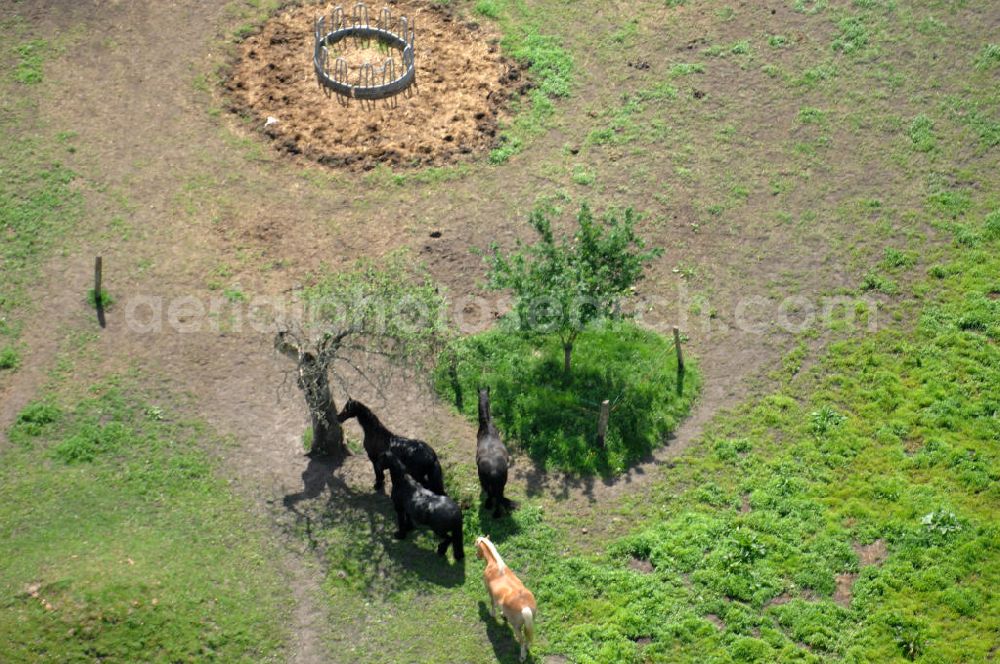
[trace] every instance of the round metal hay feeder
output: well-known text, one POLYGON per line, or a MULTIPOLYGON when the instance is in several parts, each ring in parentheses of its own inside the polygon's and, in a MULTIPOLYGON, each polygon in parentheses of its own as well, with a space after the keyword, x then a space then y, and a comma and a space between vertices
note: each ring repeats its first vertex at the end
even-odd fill
POLYGON ((315 44, 313 61, 318 83, 331 92, 347 99, 372 100, 387 99, 407 90, 415 82, 414 43, 414 25, 404 16, 394 17, 389 7, 385 7, 380 11, 376 25, 370 25, 368 8, 362 1, 353 6, 349 18, 341 6, 336 6, 331 13, 328 25, 326 16, 317 17, 314 26, 315 44), (336 56, 330 69, 330 50, 349 38, 363 43, 373 40, 400 54, 399 63, 391 55, 379 66, 367 62, 352 68, 344 57, 336 56))

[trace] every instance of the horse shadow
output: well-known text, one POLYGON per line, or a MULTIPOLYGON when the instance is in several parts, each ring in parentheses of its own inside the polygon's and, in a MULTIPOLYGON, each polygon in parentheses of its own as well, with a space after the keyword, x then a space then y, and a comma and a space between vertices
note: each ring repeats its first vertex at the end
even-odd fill
MULTIPOLYGON (((327 545, 327 535, 335 530, 349 541, 350 553, 356 562, 351 573, 361 575, 360 582, 369 593, 389 593, 432 585, 451 588, 465 583, 465 560, 452 562, 450 548, 447 557, 437 556, 434 550, 436 539, 423 531, 412 532, 406 540, 397 540, 392 536, 396 529, 396 515, 389 496, 369 489, 359 490, 348 484, 338 471, 342 469, 344 458, 311 457, 302 474, 303 487, 301 491, 285 494, 282 501, 284 508, 293 515, 296 523, 304 533, 311 548, 322 554, 327 545)), ((467 556, 471 547, 465 546, 467 556)))
POLYGON ((485 508, 485 501, 481 495, 478 507, 478 521, 481 534, 488 535, 494 543, 502 543, 509 538, 520 533, 522 529, 511 513, 519 507, 512 500, 512 506, 510 510, 505 510, 499 519, 493 518, 493 508, 485 508))
MULTIPOLYGON (((486 601, 479 600, 478 607, 480 620, 486 625, 487 635, 493 649, 497 662, 516 664, 520 662, 520 645, 515 638, 511 628, 503 618, 498 609, 498 617, 494 618, 490 613, 490 609, 486 601)), ((530 663, 536 661, 533 653, 529 650, 528 655, 525 662, 530 663)))

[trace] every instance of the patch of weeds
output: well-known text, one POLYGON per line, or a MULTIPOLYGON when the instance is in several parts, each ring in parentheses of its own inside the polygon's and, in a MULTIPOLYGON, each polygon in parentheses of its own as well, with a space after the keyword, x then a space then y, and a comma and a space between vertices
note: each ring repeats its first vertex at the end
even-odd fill
POLYGON ((828 5, 828 0, 795 0, 793 7, 795 11, 801 13, 809 15, 815 15, 825 10, 828 5))
POLYGON ((259 29, 259 25, 252 23, 247 23, 240 26, 233 31, 233 37, 235 41, 239 42, 244 40, 250 36, 256 34, 259 29))
POLYGON ((907 659, 913 661, 923 654, 927 641, 924 626, 918 621, 896 615, 891 615, 886 622, 887 627, 891 630, 893 640, 900 653, 907 659))
POLYGON ((810 430, 815 437, 822 438, 826 436, 832 431, 842 426, 847 418, 828 405, 824 405, 822 408, 810 414, 810 430))
POLYGON ((947 25, 932 16, 925 16, 917 25, 917 31, 921 34, 927 36, 940 33, 947 29, 947 25))
POLYGON ((0 352, 0 370, 7 370, 11 371, 15 370, 20 366, 21 360, 20 354, 16 348, 12 345, 4 346, 0 352))
POLYGON ((475 5, 474 8, 475 13, 488 18, 495 19, 499 18, 501 10, 500 6, 496 0, 478 0, 475 5))
POLYGON ((822 82, 835 78, 837 75, 837 67, 832 63, 826 63, 807 69, 802 72, 801 76, 793 81, 793 85, 801 86, 810 89, 815 87, 822 82))
POLYGON ((889 295, 893 295, 899 292, 899 286, 895 281, 875 271, 870 271, 863 279, 860 285, 860 289, 866 292, 871 291, 880 292, 889 295))
POLYGON ((228 302, 235 304, 248 301, 248 298, 238 286, 223 289, 222 293, 228 302))
POLYGON ((810 124, 825 125, 827 122, 828 112, 816 108, 808 107, 804 107, 799 110, 798 117, 799 122, 803 124, 810 124))
POLYGON ((112 295, 106 290, 102 288, 99 294, 93 289, 89 289, 87 295, 87 300, 90 306, 95 309, 99 307, 105 309, 109 309, 115 301, 112 295))
POLYGON ((976 60, 975 67, 978 70, 992 69, 1000 64, 1000 44, 994 44, 990 43, 983 47, 976 60))
POLYGON ((984 149, 1000 146, 1000 121, 994 120, 992 114, 994 106, 988 100, 984 102, 961 100, 951 100, 949 104, 952 117, 958 122, 968 127, 978 134, 980 143, 984 149))
POLYGON ((576 184, 583 186, 591 186, 596 180, 596 175, 595 171, 587 169, 584 165, 575 165, 572 172, 572 181, 576 184))
POLYGON ((720 8, 716 11, 716 15, 720 20, 725 21, 729 21, 733 19, 736 15, 736 11, 733 7, 729 6, 725 6, 720 8))
POLYGON ((869 29, 864 18, 859 16, 849 16, 840 20, 837 25, 840 34, 834 40, 832 44, 833 50, 848 55, 856 53, 866 46, 870 39, 869 29))
POLYGON ((638 19, 631 19, 622 26, 610 34, 610 40, 613 44, 622 45, 633 40, 638 35, 638 19))
POLYGON ((745 55, 750 53, 751 49, 749 40, 740 40, 729 46, 729 52, 735 55, 745 55))
POLYGON ((18 45, 13 49, 18 59, 13 74, 14 80, 20 83, 29 85, 41 83, 43 79, 43 63, 50 46, 46 40, 36 39, 18 45))
POLYGON ((929 152, 935 149, 936 145, 936 137, 933 131, 934 123, 928 116, 922 114, 915 117, 910 125, 908 133, 914 149, 919 152, 929 152))
POLYGON ((945 189, 933 193, 928 196, 926 200, 927 207, 933 212, 951 219, 957 219, 963 216, 970 209, 972 204, 971 197, 965 191, 959 190, 945 189))
POLYGON ((778 34, 768 35, 768 43, 771 48, 779 49, 784 48, 790 44, 790 40, 786 36, 778 34))
POLYGON ((882 267, 888 269, 899 269, 912 267, 917 262, 917 256, 916 252, 908 251, 901 251, 891 247, 887 247, 884 251, 884 256, 881 262, 882 267))
POLYGON ((697 73, 704 73, 705 69, 704 65, 700 63, 677 63, 672 65, 669 71, 669 75, 672 77, 677 77, 686 76, 697 73))

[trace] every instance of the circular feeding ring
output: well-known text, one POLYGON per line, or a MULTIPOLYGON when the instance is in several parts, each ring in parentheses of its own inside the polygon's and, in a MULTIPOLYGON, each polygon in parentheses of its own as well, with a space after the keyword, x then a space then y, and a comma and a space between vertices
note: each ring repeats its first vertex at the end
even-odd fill
POLYGON ((395 20, 388 6, 380 11, 378 21, 374 26, 370 25, 368 9, 364 3, 358 1, 353 7, 349 22, 342 7, 337 5, 330 14, 329 31, 325 16, 317 17, 314 27, 315 43, 313 62, 319 84, 331 91, 344 97, 365 100, 385 99, 406 90, 415 80, 414 50, 414 28, 404 15, 395 20), (336 57, 330 70, 330 49, 349 37, 359 41, 375 40, 381 44, 401 53, 401 65, 397 67, 397 60, 390 56, 380 66, 366 62, 353 69, 344 57, 336 57))

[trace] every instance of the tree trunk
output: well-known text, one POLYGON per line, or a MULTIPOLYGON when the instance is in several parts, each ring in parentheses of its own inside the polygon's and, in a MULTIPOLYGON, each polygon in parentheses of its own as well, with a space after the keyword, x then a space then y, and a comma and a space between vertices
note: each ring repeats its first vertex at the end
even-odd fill
POLYGON ((303 391, 311 417, 313 436, 312 444, 308 454, 312 456, 337 457, 347 456, 348 452, 344 440, 343 429, 337 418, 337 410, 329 387, 327 367, 317 360, 313 355, 307 353, 302 356, 299 365, 299 386, 303 391))
POLYGON ((571 356, 573 348, 573 343, 564 344, 564 372, 567 376, 570 374, 571 366, 571 356))

